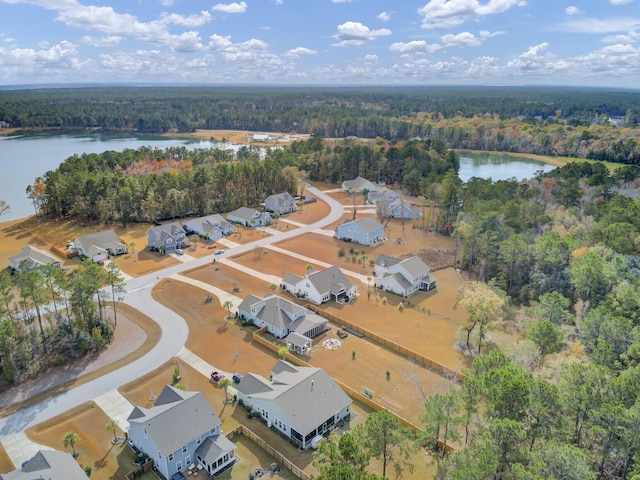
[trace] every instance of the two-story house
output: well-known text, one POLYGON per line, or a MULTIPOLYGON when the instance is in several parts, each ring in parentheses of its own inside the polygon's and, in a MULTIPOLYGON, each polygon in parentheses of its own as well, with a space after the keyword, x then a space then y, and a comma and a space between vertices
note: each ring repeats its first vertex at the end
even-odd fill
POLYGON ((262 212, 246 207, 241 207, 227 214, 227 219, 229 222, 241 224, 248 227, 252 227, 269 225, 271 222, 271 215, 267 212, 262 212))
POLYGON ((365 217, 355 220, 348 220, 336 227, 335 238, 369 246, 374 245, 384 240, 384 226, 372 217, 365 217))
POLYGON ((238 307, 238 315, 241 319, 250 321, 258 327, 266 327, 268 332, 277 338, 284 338, 290 350, 302 354, 307 354, 312 345, 312 339, 327 330, 328 320, 297 304, 269 292, 261 299, 253 295, 248 295, 238 307))
POLYGON ((238 399, 254 411, 259 413, 269 426, 287 437, 296 445, 303 449, 309 447, 315 437, 330 431, 338 424, 350 419, 351 399, 331 378, 325 371, 319 368, 295 366, 280 359, 273 367, 270 380, 256 373, 247 373, 237 387, 238 399))
POLYGON ((95 262, 103 261, 108 259, 110 255, 115 256, 124 254, 128 251, 126 245, 120 241, 120 240, 113 229, 103 231, 77 237, 73 244, 73 248, 80 256, 88 258, 95 262))
POLYGON ((419 219, 422 215, 419 208, 415 205, 411 204, 401 197, 395 199, 390 201, 384 200, 377 202, 376 206, 378 211, 382 217, 387 218, 419 219))
POLYGON ((436 280, 430 274, 429 266, 417 256, 413 256, 403 260, 384 255, 379 255, 375 261, 375 277, 374 281, 377 288, 397 294, 406 297, 418 290, 430 291, 436 287, 436 280))
POLYGON ((301 277, 291 274, 287 274, 282 280, 280 285, 282 289, 298 297, 305 298, 318 305, 331 300, 341 303, 346 303, 357 297, 357 287, 349 282, 349 281, 342 271, 337 266, 333 266, 327 269, 319 271, 309 271, 305 277, 301 277))
POLYGON ((21 468, 15 470, 4 474, 0 474, 0 480, 37 480, 41 479, 54 480, 88 480, 86 473, 70 453, 64 451, 48 450, 40 450, 30 459, 22 464, 21 468))
POLYGON ((155 251, 160 251, 166 253, 172 252, 187 245, 186 233, 180 222, 173 222, 155 226, 147 231, 147 244, 150 250, 155 251))
POLYGON ((213 241, 217 241, 222 237, 233 233, 233 226, 228 222, 219 214, 205 216, 191 219, 184 223, 184 229, 190 234, 194 233, 199 235, 199 236, 213 241))
POLYGON ((264 210, 273 214, 283 215, 295 212, 297 208, 294 197, 287 192, 277 193, 266 198, 264 205, 264 210))
POLYGON ((129 417, 129 440, 135 448, 147 454, 153 461, 156 468, 167 479, 183 479, 184 475, 179 472, 188 470, 191 465, 200 464, 210 475, 214 475, 230 465, 236 460, 235 445, 222 434, 220 429, 221 421, 201 393, 185 391, 166 385, 151 408, 135 407, 129 417))

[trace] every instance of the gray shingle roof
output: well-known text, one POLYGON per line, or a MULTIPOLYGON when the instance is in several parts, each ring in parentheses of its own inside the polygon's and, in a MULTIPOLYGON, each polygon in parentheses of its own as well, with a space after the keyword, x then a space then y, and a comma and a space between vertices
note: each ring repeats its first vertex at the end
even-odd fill
POLYGON ((413 257, 408 258, 401 262, 401 266, 407 270, 414 278, 419 276, 429 271, 429 268, 425 262, 420 258, 416 256, 411 256, 413 257))
POLYGON ((238 217, 244 220, 250 220, 257 213, 259 213, 255 210, 244 206, 233 211, 228 213, 228 215, 232 215, 233 216, 238 217))
POLYGON ((42 250, 32 246, 25 246, 21 248, 21 252, 18 254, 9 258, 9 264, 13 266, 14 268, 19 267, 22 262, 29 262, 30 265, 35 265, 40 266, 50 264, 60 264, 60 261, 48 253, 42 250))
POLYGON ((306 309, 296 304, 276 295, 269 293, 262 300, 252 295, 248 295, 240 304, 239 309, 249 312, 253 307, 258 309, 256 317, 262 321, 267 323, 279 329, 288 328, 293 317, 306 309))
MULTIPOLYGON (((319 368, 309 367, 297 367, 279 359, 272 371, 272 383, 273 391, 263 394, 251 394, 255 398, 264 398, 273 399, 288 417, 294 429, 303 435, 307 434, 330 417, 351 403, 350 399, 325 371, 319 368)), ((241 382, 237 389, 245 394, 241 382)))
POLYGON ((310 273, 307 276, 308 280, 313 284, 317 291, 321 293, 329 292, 338 293, 341 289, 348 290, 353 286, 348 280, 339 267, 333 266, 323 270, 310 273))
POLYGON ((76 239, 76 242, 79 243, 85 255, 90 257, 102 250, 111 250, 115 251, 123 246, 115 232, 112 229, 81 236, 76 239))
POLYGON ((221 421, 209 404, 200 392, 192 392, 182 391, 167 384, 151 409, 145 409, 136 407, 127 420, 131 423, 143 423, 149 435, 156 443, 162 455, 168 455, 196 438, 220 425, 221 421), (143 416, 138 415, 143 412, 143 416))
POLYGON ((385 267, 388 268, 401 262, 401 260, 393 257, 382 254, 381 254, 379 255, 378 255, 375 261, 375 265, 380 265, 385 267))
POLYGON ((88 478, 80 466, 72 456, 67 451, 44 450, 40 450, 21 468, 5 474, 0 474, 0 480, 35 480, 39 479, 58 480, 87 480, 88 478))
POLYGON ((210 465, 217 461, 222 456, 235 450, 235 445, 223 435, 218 435, 216 436, 211 436, 205 439, 200 446, 196 449, 196 453, 208 464, 210 465))
POLYGON ((313 328, 319 325, 328 323, 327 319, 324 318, 316 314, 311 313, 303 316, 293 321, 289 327, 291 331, 304 335, 308 332, 313 328))
POLYGON ((365 218, 358 219, 353 222, 357 225, 365 232, 370 233, 382 228, 384 227, 378 221, 373 218, 369 217, 363 217, 365 218))

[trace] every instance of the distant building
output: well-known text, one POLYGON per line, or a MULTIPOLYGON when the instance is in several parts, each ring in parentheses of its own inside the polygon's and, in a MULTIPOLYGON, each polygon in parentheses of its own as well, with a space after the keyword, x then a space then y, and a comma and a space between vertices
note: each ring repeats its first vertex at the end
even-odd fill
POLYGON ((419 207, 416 206, 409 203, 401 197, 398 197, 391 201, 387 200, 378 201, 377 206, 378 212, 385 218, 395 218, 414 219, 418 219, 422 217, 419 207))
POLYGON ((252 411, 258 412, 270 428, 274 428, 284 435, 297 446, 304 449, 310 446, 313 439, 330 431, 339 423, 350 419, 351 399, 331 378, 325 371, 319 368, 295 366, 279 359, 273 367, 270 380, 258 374, 248 373, 237 386, 239 400, 251 407, 252 411))
POLYGON ((65 451, 47 450, 40 450, 29 460, 22 465, 21 468, 5 474, 0 474, 0 480, 88 480, 89 478, 81 467, 71 454, 65 451))
POLYGON ((110 255, 115 256, 127 253, 126 245, 120 241, 114 230, 106 230, 104 231, 78 237, 73 244, 73 248, 77 251, 79 255, 90 259, 95 262, 108 259, 110 255))
POLYGON ((18 254, 9 258, 8 260, 10 268, 16 271, 26 268, 28 269, 35 268, 46 265, 54 265, 60 268, 62 263, 57 258, 42 250, 32 246, 26 246, 21 248, 21 252, 18 254))
POLYGON ((267 142, 270 138, 271 137, 267 134, 254 134, 253 137, 252 136, 254 142, 267 142))
POLYGON ((236 461, 235 445, 222 434, 220 429, 221 421, 201 393, 185 391, 166 385, 151 408, 135 407, 128 419, 130 425, 128 437, 135 447, 149 456, 160 473, 167 479, 183 480, 185 476, 180 472, 187 471, 192 464, 196 472, 195 463, 200 464, 207 473, 213 476, 236 461))
POLYGON ((367 202, 374 205, 382 201, 391 202, 396 200, 401 197, 400 193, 394 190, 392 190, 386 187, 381 187, 376 190, 370 191, 367 195, 367 202))
POLYGON ((271 224, 271 215, 267 212, 262 212, 246 207, 241 207, 227 214, 227 219, 229 222, 241 224, 248 227, 265 226, 271 224))
POLYGON ((210 215, 191 219, 184 223, 184 229, 189 233, 195 233, 202 237, 215 241, 219 240, 223 236, 233 233, 233 226, 228 222, 219 214, 210 215))
POLYGON ((377 244, 384 240, 384 229, 383 225, 373 218, 369 217, 366 217, 355 220, 348 220, 336 227, 335 238, 357 243, 368 246, 377 244))
POLYGON ((155 251, 161 251, 164 249, 164 253, 169 253, 174 251, 179 248, 184 248, 187 244, 186 233, 180 222, 172 222, 166 224, 155 226, 147 231, 147 244, 150 250, 155 251))
POLYGON ((280 215, 284 215, 296 211, 297 208, 294 197, 287 192, 283 192, 281 193, 272 195, 266 198, 264 206, 264 209, 269 212, 280 215))
POLYGON ((378 190, 380 186, 358 175, 354 180, 349 180, 343 181, 341 187, 343 191, 350 193, 361 193, 365 190, 372 192, 378 190))
POLYGON ((379 255, 375 261, 375 277, 374 281, 377 288, 394 293, 401 296, 406 297, 418 290, 430 291, 436 287, 436 280, 430 274, 430 270, 426 263, 416 256, 413 256, 403 260, 384 255, 379 255))
POLYGON ((333 266, 327 269, 319 271, 311 271, 304 277, 299 277, 292 274, 288 274, 282 279, 281 288, 286 291, 299 297, 305 298, 318 305, 331 300, 341 303, 346 303, 357 297, 357 287, 350 283, 348 279, 337 266, 333 266))

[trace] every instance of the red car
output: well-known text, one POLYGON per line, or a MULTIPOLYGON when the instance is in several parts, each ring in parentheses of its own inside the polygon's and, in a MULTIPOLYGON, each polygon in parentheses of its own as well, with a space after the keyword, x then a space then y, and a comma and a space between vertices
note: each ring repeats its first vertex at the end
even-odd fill
POLYGON ((218 382, 224 378, 225 378, 225 375, 217 371, 215 371, 211 373, 211 379, 215 382, 217 383, 218 382))

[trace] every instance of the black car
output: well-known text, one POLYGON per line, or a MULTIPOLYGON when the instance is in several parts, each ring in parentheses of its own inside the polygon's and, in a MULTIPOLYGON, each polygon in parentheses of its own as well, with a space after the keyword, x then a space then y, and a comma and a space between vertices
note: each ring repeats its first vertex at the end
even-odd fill
POLYGON ((244 376, 238 373, 234 373, 236 374, 233 374, 232 378, 234 382, 234 383, 238 384, 242 381, 243 377, 244 376))

